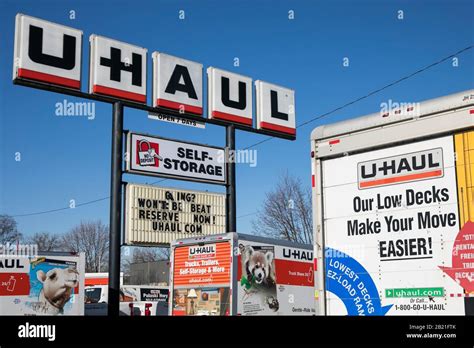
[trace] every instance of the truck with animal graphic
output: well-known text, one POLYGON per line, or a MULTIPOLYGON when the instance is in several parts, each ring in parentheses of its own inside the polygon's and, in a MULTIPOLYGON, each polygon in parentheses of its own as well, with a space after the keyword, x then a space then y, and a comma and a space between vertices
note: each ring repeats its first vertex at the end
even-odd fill
POLYGON ((285 241, 235 233, 228 233, 217 235, 176 240, 171 245, 170 298, 169 315, 201 315, 205 316, 224 315, 315 315, 314 300, 314 267, 312 246, 285 241))
POLYGON ((35 256, 18 254, 15 249, 11 252, 0 255, 0 315, 84 315, 84 280, 85 268, 84 253, 64 253, 56 252, 40 253, 35 256))
POLYGON ((316 276, 317 299, 315 304, 320 315, 472 315, 474 311, 474 89, 458 93, 417 103, 382 103, 380 112, 366 116, 317 127, 311 133, 311 155, 313 215, 315 255, 318 265, 316 276))

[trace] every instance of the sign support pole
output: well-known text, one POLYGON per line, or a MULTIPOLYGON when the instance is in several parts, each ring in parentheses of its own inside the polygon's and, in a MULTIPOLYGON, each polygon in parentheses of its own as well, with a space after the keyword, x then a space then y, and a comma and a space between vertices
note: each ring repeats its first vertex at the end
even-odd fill
POLYGON ((108 316, 119 316, 120 271, 120 255, 121 233, 122 186, 122 152, 123 148, 122 144, 123 122, 123 104, 117 101, 113 103, 112 139, 111 154, 111 180, 110 219, 109 230, 110 228, 109 251, 109 273, 108 296, 108 316))
POLYGON ((235 125, 227 125, 226 128, 226 137, 227 159, 227 172, 226 201, 226 228, 227 232, 236 232, 236 190, 235 149, 235 125), (228 160, 231 158, 233 160, 228 160))

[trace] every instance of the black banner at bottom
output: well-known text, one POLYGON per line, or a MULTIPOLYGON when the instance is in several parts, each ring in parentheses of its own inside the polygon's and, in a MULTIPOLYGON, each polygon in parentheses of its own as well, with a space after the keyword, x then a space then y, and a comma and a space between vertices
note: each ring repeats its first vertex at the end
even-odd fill
POLYGON ((70 346, 88 346, 114 344, 129 344, 134 347, 147 344, 172 346, 185 345, 190 347, 215 345, 222 346, 241 343, 245 346, 252 345, 280 345, 351 344, 394 344, 466 346, 472 347, 474 343, 474 317, 327 317, 313 316, 309 317, 295 316, 260 317, 78 317, 4 317, 0 318, 0 347, 38 345, 43 346, 59 344, 70 346))

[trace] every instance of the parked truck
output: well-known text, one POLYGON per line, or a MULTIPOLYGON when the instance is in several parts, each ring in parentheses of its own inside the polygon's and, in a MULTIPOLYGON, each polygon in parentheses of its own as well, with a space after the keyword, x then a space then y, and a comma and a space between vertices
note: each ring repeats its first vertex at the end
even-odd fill
POLYGON ((316 275, 318 314, 334 315, 473 315, 474 309, 474 89, 418 103, 403 103, 370 115, 318 127, 311 133, 313 222, 314 226, 315 250, 318 267, 316 275))
MULTIPOLYGON (((168 305, 169 287, 157 285, 123 285, 121 280, 119 302, 120 315, 141 316, 164 316, 168 315, 168 305)), ((107 315, 108 305, 108 273, 86 273, 85 301, 85 316, 96 316, 107 315)))
POLYGON ((218 235, 176 240, 171 245, 170 302, 169 315, 315 315, 314 300, 314 271, 312 246, 285 241, 234 233, 227 233, 218 235))
POLYGON ((23 315, 27 316, 48 315, 84 315, 84 280, 85 268, 84 253, 52 252, 36 252, 36 249, 29 251, 30 245, 19 245, 2 252, 0 256, 0 315, 23 315))

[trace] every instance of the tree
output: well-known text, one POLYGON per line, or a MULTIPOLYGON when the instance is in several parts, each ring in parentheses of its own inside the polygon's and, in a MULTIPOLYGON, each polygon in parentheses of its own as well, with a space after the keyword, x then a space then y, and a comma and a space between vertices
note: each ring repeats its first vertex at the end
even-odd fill
POLYGON ((154 261, 169 260, 170 256, 170 249, 168 248, 141 247, 135 247, 133 251, 131 263, 152 262, 154 261))
POLYGON ((67 251, 76 252, 85 252, 86 272, 96 272, 105 271, 107 267, 109 240, 109 228, 99 220, 98 221, 82 222, 77 226, 71 229, 71 231, 64 235, 62 239, 62 244, 67 251))
POLYGON ((313 244, 312 220, 311 199, 311 189, 303 187, 301 180, 292 177, 287 173, 280 177, 274 190, 266 194, 262 210, 258 211, 256 219, 252 221, 253 228, 256 233, 274 238, 278 238, 300 243, 313 244))
POLYGON ((12 216, 6 215, 0 215, 0 244, 14 243, 20 239, 22 235, 18 230, 16 220, 12 216))
POLYGON ((61 239, 58 235, 45 232, 38 232, 26 238, 24 243, 37 245, 38 251, 46 251, 46 252, 59 250, 61 247, 61 239))
POLYGON ((156 261, 169 260, 170 258, 170 248, 144 247, 127 247, 124 252, 122 248, 121 258, 122 262, 121 265, 121 269, 124 273, 124 277, 131 277, 131 265, 137 263, 152 262, 156 261), (130 250, 133 250, 131 254, 130 256, 130 250))

